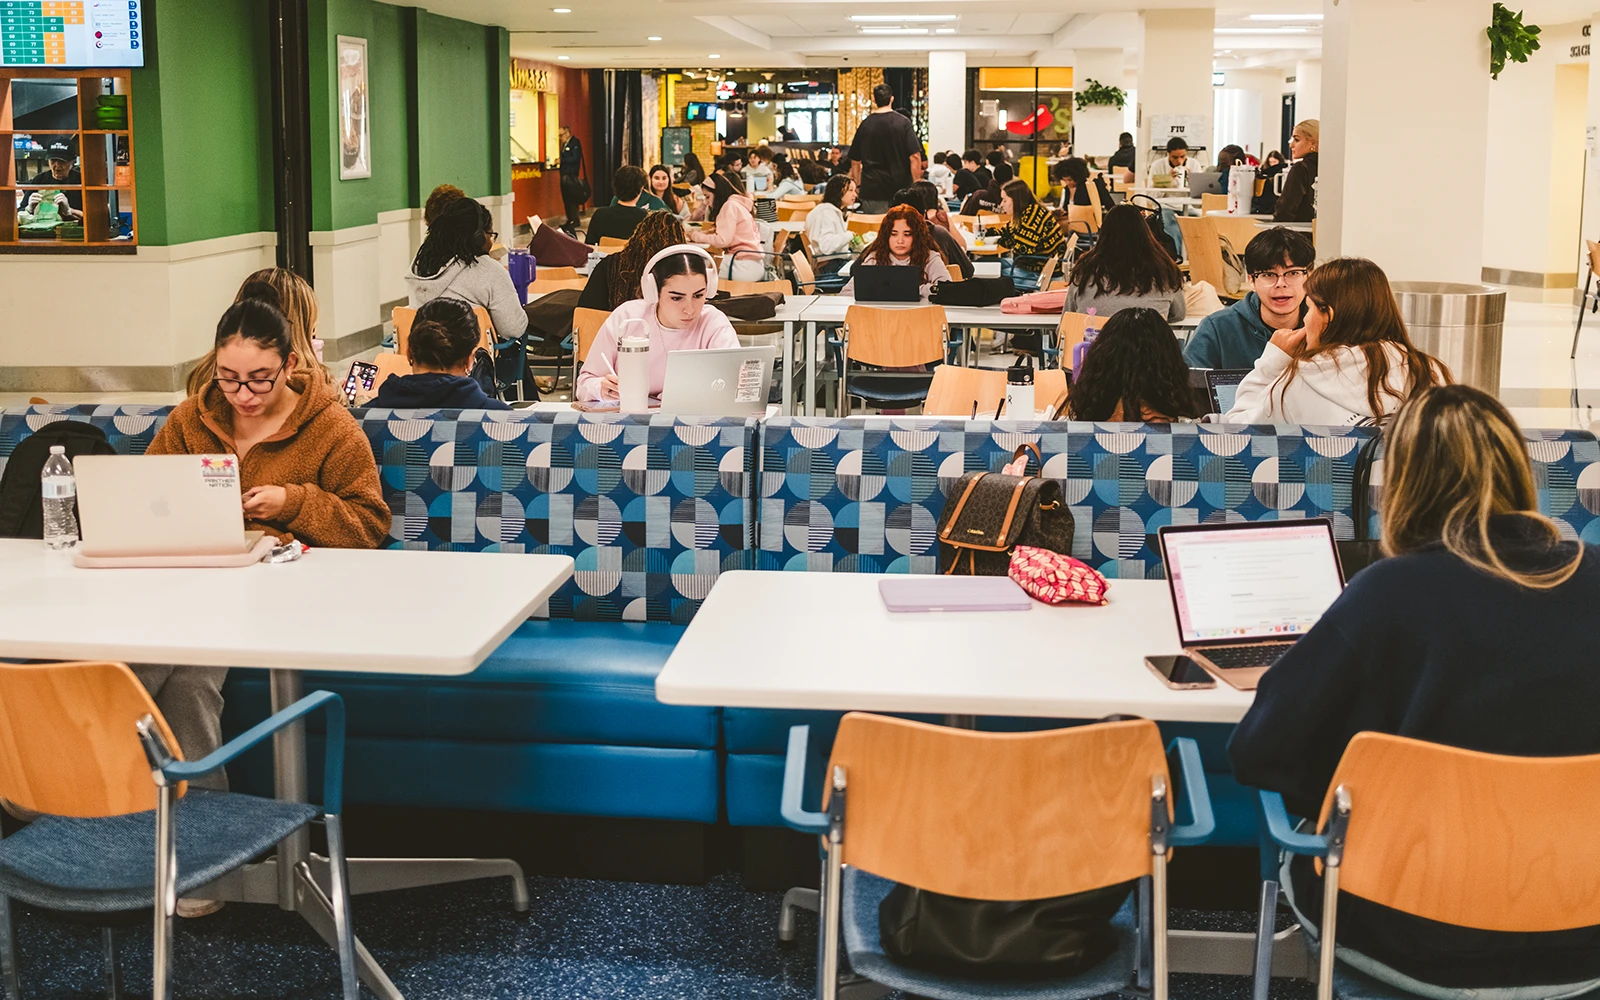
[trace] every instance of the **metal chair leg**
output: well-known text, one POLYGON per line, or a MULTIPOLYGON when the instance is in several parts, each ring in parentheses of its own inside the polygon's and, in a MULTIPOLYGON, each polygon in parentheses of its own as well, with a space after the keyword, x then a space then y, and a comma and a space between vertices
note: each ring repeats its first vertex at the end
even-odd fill
POLYGON ((1584 314, 1587 307, 1594 276, 1592 268, 1587 275, 1583 295, 1580 299, 1579 309, 1571 352, 1569 360, 1575 359, 1584 318, 1584 314))
POLYGON ((174 819, 176 786, 158 787, 156 837, 153 972, 152 1000, 171 1000, 171 958, 173 925, 177 895, 177 858, 174 819))
POLYGON ((1252 989, 1252 1000, 1268 1000, 1272 965, 1276 913, 1280 887, 1278 881, 1268 880, 1263 882, 1259 907, 1256 949, 1252 989))
POLYGON ((122 985, 119 964, 119 948, 115 928, 105 927, 102 931, 102 935, 106 984, 108 1000, 122 1000, 122 985))
POLYGON ((9 897, 0 894, 0 982, 3 986, 5 1000, 20 1000, 21 996, 19 971, 15 947, 14 927, 12 919, 11 901, 9 897))
POLYGON ((778 927, 778 939, 783 942, 792 942, 796 935, 796 912, 802 909, 820 913, 820 895, 818 890, 795 887, 787 891, 781 906, 778 927))
POLYGON ((341 817, 336 814, 326 814, 325 823, 329 849, 330 893, 336 932, 344 1000, 359 1000, 359 988, 356 965, 355 941, 352 927, 349 883, 341 817))

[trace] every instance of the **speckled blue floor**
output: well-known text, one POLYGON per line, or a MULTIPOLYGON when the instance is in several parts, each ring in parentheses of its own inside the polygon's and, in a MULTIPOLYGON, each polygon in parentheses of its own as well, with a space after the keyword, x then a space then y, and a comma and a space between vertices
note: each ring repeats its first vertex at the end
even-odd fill
MULTIPOLYGON (((735 875, 722 875, 703 886, 669 886, 547 878, 529 879, 530 912, 513 914, 503 882, 489 881, 360 897, 355 904, 358 934, 409 1000, 799 1000, 812 994, 816 920, 801 916, 800 939, 791 949, 777 945, 774 930, 781 894, 746 892, 735 875)), ((176 969, 178 998, 293 1000, 337 997, 337 959, 298 917, 264 906, 232 905, 216 916, 179 923, 176 969)), ((77 1000, 104 995, 98 931, 19 909, 19 945, 26 1000, 77 1000)), ((150 933, 142 926, 125 931, 121 966, 129 996, 149 996, 150 933)), ((1200 1000, 1249 1000, 1248 981, 1229 977, 1179 976, 1174 979, 1173 996, 1200 1000)), ((1307 1000, 1314 992, 1308 984, 1275 982, 1273 1000, 1307 1000)))

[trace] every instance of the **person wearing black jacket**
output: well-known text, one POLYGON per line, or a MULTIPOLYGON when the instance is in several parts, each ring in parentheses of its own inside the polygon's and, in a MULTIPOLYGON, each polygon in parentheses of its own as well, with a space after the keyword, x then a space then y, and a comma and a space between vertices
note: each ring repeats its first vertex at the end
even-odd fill
POLYGON ((892 206, 908 205, 923 213, 927 220, 941 258, 948 264, 956 266, 965 280, 971 279, 975 272, 974 265, 962 242, 948 228, 948 214, 936 187, 929 181, 919 181, 910 187, 896 192, 892 206))
POLYGON ((1107 169, 1112 171, 1119 170, 1134 171, 1136 164, 1136 149, 1133 137, 1131 133, 1124 132, 1119 135, 1119 148, 1108 160, 1107 169))
MULTIPOLYGON (((1600 657, 1594 641, 1595 608, 1600 606, 1600 548, 1563 539, 1555 523, 1537 513, 1538 495, 1522 433, 1502 404, 1475 388, 1450 385, 1421 389, 1401 408, 1386 433, 1382 549, 1388 556, 1358 573, 1312 629, 1263 676, 1252 707, 1233 735, 1228 752, 1240 783, 1281 792, 1291 813, 1316 819, 1341 756, 1356 733, 1374 731, 1493 754, 1542 757, 1600 753, 1594 706, 1600 703, 1600 657)), ((1600 927, 1533 933, 1506 933, 1460 927, 1412 916, 1341 892, 1337 943, 1368 958, 1361 971, 1404 989, 1406 977, 1437 988, 1430 995, 1505 987, 1533 987, 1521 997, 1572 995, 1600 986, 1600 927)), ((1288 884, 1301 919, 1320 920, 1321 881, 1305 858, 1295 859, 1288 884)))
POLYGON ((472 307, 460 299, 436 298, 419 307, 407 340, 406 355, 412 367, 412 375, 390 375, 379 387, 378 394, 366 405, 370 407, 401 409, 430 409, 435 408, 508 410, 509 405, 488 395, 478 381, 469 376, 482 334, 472 307))
POLYGON ((1313 119, 1302 122, 1295 126, 1291 141, 1291 155, 1295 161, 1286 176, 1282 193, 1277 198, 1273 214, 1275 222, 1310 222, 1316 218, 1315 184, 1318 174, 1319 121, 1313 119))

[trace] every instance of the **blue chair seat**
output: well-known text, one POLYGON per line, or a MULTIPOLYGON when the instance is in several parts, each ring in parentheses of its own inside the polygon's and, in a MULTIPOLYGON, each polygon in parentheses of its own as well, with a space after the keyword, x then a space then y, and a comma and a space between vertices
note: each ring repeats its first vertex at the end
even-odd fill
POLYGON ((847 866, 843 872, 842 911, 843 933, 851 969, 877 983, 933 1000, 1086 1000, 1123 990, 1133 979, 1137 949, 1137 923, 1132 892, 1111 922, 1117 941, 1117 949, 1094 968, 1071 978, 1039 981, 979 980, 926 972, 897 963, 884 953, 879 930, 879 906, 896 884, 891 881, 847 866))
MULTIPOLYGON (((45 816, 0 843, 0 893, 37 906, 101 913, 151 908, 154 904, 155 811, 93 819, 45 816)), ((192 788, 178 803, 175 812, 178 859, 178 891, 180 895, 208 883, 256 857, 318 815, 316 806, 192 788)))

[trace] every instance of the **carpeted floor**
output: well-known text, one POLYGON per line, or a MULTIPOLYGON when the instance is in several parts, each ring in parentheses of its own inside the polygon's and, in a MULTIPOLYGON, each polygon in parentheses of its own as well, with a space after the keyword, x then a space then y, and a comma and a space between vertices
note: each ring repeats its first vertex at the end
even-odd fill
MULTIPOLYGON (((530 912, 513 913, 503 882, 489 881, 360 897, 355 904, 358 933, 408 999, 429 1000, 799 1000, 812 995, 816 919, 802 914, 800 940, 790 947, 779 946, 774 931, 781 894, 745 891, 735 875, 722 875, 702 886, 674 886, 532 877, 530 912)), ((176 961, 177 998, 315 1000, 338 997, 337 959, 298 917, 269 907, 234 904, 213 917, 179 922, 176 961)), ((79 1000, 105 995, 97 930, 18 907, 19 949, 26 1000, 79 1000)), ((121 966, 128 996, 149 996, 150 937, 142 923, 124 932, 121 966)), ((1178 976, 1171 995, 1199 1000, 1249 1000, 1249 981, 1234 977, 1178 976)), ((1174 912, 1174 926, 1249 929, 1249 914, 1174 912)), ((1275 982, 1272 1000, 1305 1000, 1314 994, 1309 983, 1275 982)))

